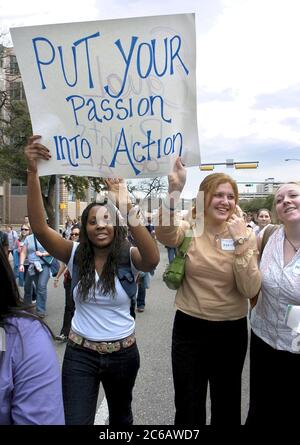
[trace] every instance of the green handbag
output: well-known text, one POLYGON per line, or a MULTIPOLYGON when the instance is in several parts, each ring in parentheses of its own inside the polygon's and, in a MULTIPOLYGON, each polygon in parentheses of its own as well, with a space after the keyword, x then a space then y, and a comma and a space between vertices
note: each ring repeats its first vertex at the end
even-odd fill
POLYGON ((173 290, 177 290, 181 285, 185 272, 185 259, 188 247, 191 241, 192 237, 186 235, 181 245, 178 247, 176 255, 172 262, 168 265, 163 275, 163 280, 167 286, 169 288, 173 290))

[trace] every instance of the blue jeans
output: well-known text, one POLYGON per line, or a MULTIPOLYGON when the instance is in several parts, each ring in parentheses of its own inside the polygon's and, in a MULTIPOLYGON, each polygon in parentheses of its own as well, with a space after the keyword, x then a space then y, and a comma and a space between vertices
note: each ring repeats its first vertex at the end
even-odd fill
POLYGON ((176 248, 171 247, 167 247, 168 256, 168 260, 170 264, 171 263, 175 257, 176 255, 176 248))
POLYGON ((66 347, 63 364, 62 373, 62 381, 65 415, 66 425, 93 425, 96 412, 97 402, 100 383, 102 382, 108 404, 109 414, 109 426, 125 426, 133 424, 133 418, 131 406, 132 400, 132 393, 140 363, 139 352, 136 343, 130 347, 113 353, 102 354, 73 343, 69 341, 66 347))
POLYGON ((150 286, 150 273, 148 272, 142 272, 140 275, 138 286, 138 290, 136 302, 137 302, 137 308, 144 308, 145 306, 146 291, 150 286))
POLYGON ((34 275, 32 275, 27 271, 25 280, 24 293, 24 301, 27 305, 32 303, 32 295, 33 281, 36 289, 36 309, 37 313, 41 314, 45 314, 46 310, 47 292, 47 284, 50 277, 50 267, 46 266, 43 266, 43 270, 40 272, 36 271, 34 275))

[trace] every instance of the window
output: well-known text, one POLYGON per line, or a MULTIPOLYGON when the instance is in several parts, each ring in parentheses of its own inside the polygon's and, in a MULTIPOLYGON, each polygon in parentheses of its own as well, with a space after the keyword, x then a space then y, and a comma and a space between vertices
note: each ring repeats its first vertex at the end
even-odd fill
POLYGON ((14 74, 16 75, 20 74, 16 57, 17 56, 13 55, 10 58, 10 74, 14 74))
POLYGON ((21 82, 11 82, 10 89, 10 99, 13 100, 25 100, 25 94, 23 86, 21 82))

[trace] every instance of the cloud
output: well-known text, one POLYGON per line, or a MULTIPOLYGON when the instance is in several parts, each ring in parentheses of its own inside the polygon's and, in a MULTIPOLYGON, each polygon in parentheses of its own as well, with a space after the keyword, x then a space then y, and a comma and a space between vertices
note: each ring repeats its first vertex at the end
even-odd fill
POLYGON ((300 108, 300 85, 298 82, 297 84, 270 94, 264 94, 257 96, 253 108, 259 109, 276 108, 300 108))
MULTIPOLYGON (((149 2, 145 0, 84 0, 77 0, 42 2, 38 0, 2 0, 0 8, 0 26, 25 25, 119 18, 126 17, 191 12, 196 12, 197 38, 197 88, 199 137, 203 162, 210 161, 220 162, 230 158, 241 160, 252 158, 261 159, 260 168, 254 171, 233 172, 245 176, 262 175, 284 177, 287 173, 294 177, 298 174, 300 163, 282 162, 279 157, 299 158, 300 90, 300 61, 299 54, 300 30, 299 24, 300 8, 300 0, 186 0, 182 2, 175 0, 153 0, 149 2)), ((195 177, 199 180, 199 169, 195 177)))
POLYGON ((220 102, 225 101, 232 101, 234 100, 236 96, 236 92, 232 89, 230 88, 224 89, 221 91, 208 91, 207 89, 203 88, 199 88, 198 91, 197 96, 198 102, 202 103, 216 101, 220 102))

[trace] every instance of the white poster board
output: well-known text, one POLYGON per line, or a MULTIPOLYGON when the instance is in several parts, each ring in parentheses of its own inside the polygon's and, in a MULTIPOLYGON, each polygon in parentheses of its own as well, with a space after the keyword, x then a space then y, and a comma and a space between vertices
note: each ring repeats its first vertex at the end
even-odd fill
POLYGON ((195 21, 194 14, 160 16, 15 28, 10 29, 29 107, 34 133, 42 136, 42 143, 51 150, 52 161, 41 161, 39 165, 39 175, 53 174, 86 176, 136 178, 168 175, 176 157, 180 155, 187 166, 200 165, 200 155, 197 126, 195 21))

